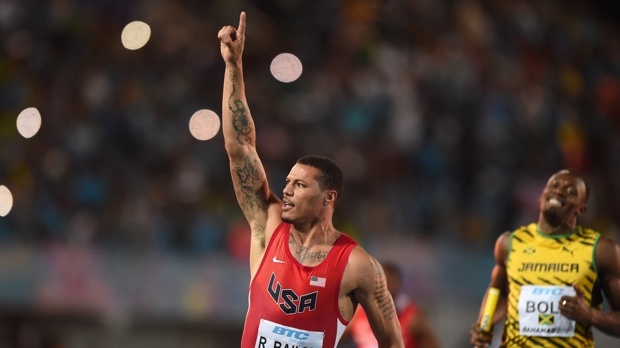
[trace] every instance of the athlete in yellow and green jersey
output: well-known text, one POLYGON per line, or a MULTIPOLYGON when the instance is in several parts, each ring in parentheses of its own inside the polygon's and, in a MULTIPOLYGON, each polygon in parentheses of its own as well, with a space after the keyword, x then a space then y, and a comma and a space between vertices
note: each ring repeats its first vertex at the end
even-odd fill
POLYGON ((538 225, 533 223, 511 233, 509 254, 505 264, 508 278, 508 310, 505 325, 505 333, 503 341, 506 346, 521 347, 530 346, 543 347, 548 344, 552 346, 563 346, 584 347, 593 345, 591 325, 573 321, 560 314, 560 298, 564 295, 576 295, 572 284, 577 284, 583 290, 586 303, 591 307, 601 308, 602 300, 593 256, 600 234, 596 232, 578 227, 573 233, 566 235, 551 235, 538 232, 538 225))
MULTIPOLYGON (((585 211, 589 192, 583 177, 573 170, 561 170, 550 177, 540 199, 539 221, 501 235, 495 245, 496 266, 492 270, 490 287, 500 288, 500 298, 492 322, 497 323, 505 317, 504 330, 501 347, 594 347, 592 326, 612 336, 620 337, 620 247, 612 240, 592 230, 577 225, 577 217, 585 211), (608 302, 610 311, 602 311, 602 305, 604 298, 608 302)), ((480 330, 479 322, 486 299, 485 295, 477 323, 471 328, 471 343, 477 347, 486 347, 492 340, 491 332, 480 330)))

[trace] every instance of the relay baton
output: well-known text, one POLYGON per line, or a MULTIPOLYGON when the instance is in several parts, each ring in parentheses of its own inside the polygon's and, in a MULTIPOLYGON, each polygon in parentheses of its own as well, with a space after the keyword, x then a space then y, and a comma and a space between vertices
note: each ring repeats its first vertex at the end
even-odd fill
POLYGON ((496 308, 499 297, 500 291, 498 288, 492 287, 489 290, 486 300, 484 309, 482 317, 480 324, 481 329, 485 331, 489 331, 492 327, 492 321, 496 308))

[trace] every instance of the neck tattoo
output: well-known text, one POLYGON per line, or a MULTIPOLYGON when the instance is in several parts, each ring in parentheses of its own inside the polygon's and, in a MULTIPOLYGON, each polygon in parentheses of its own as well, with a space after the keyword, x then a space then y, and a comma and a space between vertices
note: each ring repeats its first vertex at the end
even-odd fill
POLYGON ((305 261, 323 261, 327 256, 329 252, 321 251, 310 251, 310 249, 304 246, 299 242, 295 240, 295 238, 291 232, 290 234, 289 243, 293 248, 293 253, 297 260, 301 263, 305 261))

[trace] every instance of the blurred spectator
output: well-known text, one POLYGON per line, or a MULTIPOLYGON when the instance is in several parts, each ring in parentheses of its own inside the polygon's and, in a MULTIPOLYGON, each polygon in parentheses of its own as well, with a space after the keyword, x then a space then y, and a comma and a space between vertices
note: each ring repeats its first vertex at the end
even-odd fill
MULTIPOLYGON (((219 252, 237 255, 244 251, 228 249, 238 218, 225 171, 213 169, 226 158, 220 136, 202 143, 190 137, 188 119, 198 108, 219 109, 222 64, 203 41, 242 9, 252 13, 253 26, 260 27, 247 50, 247 89, 263 135, 258 141, 270 177, 280 177, 298 153, 314 153, 336 158, 346 173, 345 202, 337 224, 359 231, 359 239, 373 243, 372 234, 389 223, 390 234, 438 241, 453 240, 474 246, 489 247, 506 226, 518 226, 531 215, 532 196, 556 167, 572 166, 593 177, 592 214, 584 217, 592 227, 617 236, 620 212, 613 199, 620 196, 620 84, 620 37, 612 6, 602 2, 460 1, 253 1, 244 3, 224 1, 32 1, 7 0, 0 2, 0 166, 0 182, 11 189, 15 203, 8 216, 0 219, 0 241, 38 245, 72 240, 76 221, 88 216, 87 243, 95 247, 152 249, 186 255, 219 252), (268 74, 272 58, 285 51, 296 54, 304 65, 303 76, 291 84, 282 84, 268 74), (143 48, 133 51, 123 49, 120 38, 123 27, 136 18, 149 23, 153 35, 143 48), (26 107, 38 107, 43 119, 42 129, 32 139, 24 139, 15 130, 15 117, 26 107)), ((283 184, 271 183, 276 191, 283 184)))
MULTIPOLYGON (((383 262, 382 265, 386 276, 387 286, 395 302, 397 313, 401 327, 405 348, 439 348, 439 341, 434 330, 429 324, 421 308, 402 291, 402 276, 400 268, 396 263, 390 262, 383 262)), ((378 343, 373 334, 364 310, 358 306, 355 314, 348 326, 343 341, 350 339, 357 348, 374 348, 378 347, 378 343)))
MULTIPOLYGON (((246 10, 256 29, 247 47, 244 68, 252 110, 258 121, 260 154, 271 178, 284 177, 299 153, 322 154, 341 162, 347 180, 337 224, 371 250, 384 246, 386 239, 416 243, 422 239, 427 247, 458 245, 460 250, 489 250, 500 233, 510 226, 517 228, 537 215, 537 198, 549 175, 558 168, 575 166, 592 182, 591 206, 581 222, 620 241, 620 76, 619 5, 613 1, 434 1, 382 0, 250 1, 0 0, 0 184, 10 188, 15 202, 8 216, 0 218, 0 246, 7 246, 1 266, 6 286, 1 289, 11 304, 35 291, 31 280, 45 271, 45 289, 36 289, 41 299, 105 306, 114 298, 119 315, 130 315, 135 309, 178 308, 156 297, 176 301, 179 292, 169 278, 197 270, 162 266, 166 257, 177 257, 192 264, 217 256, 233 260, 234 272, 218 273, 210 269, 189 284, 192 312, 205 313, 214 306, 223 313, 245 313, 244 302, 230 304, 217 300, 226 295, 243 296, 247 245, 238 243, 238 235, 247 232, 236 206, 227 171, 217 167, 227 162, 221 135, 201 143, 188 133, 189 118, 196 110, 221 108, 222 68, 214 32, 246 10), (273 57, 282 52, 294 53, 303 63, 303 75, 289 85, 278 82, 268 72, 273 57), (153 32, 145 47, 131 52, 121 45, 121 31, 132 20, 148 22, 153 32), (16 116, 27 107, 36 107, 42 115, 42 128, 33 138, 25 139, 16 131, 16 116), (84 265, 50 262, 46 269, 33 260, 62 254, 42 252, 75 248, 76 242, 84 251, 84 265), (62 278, 94 292, 70 298, 58 297, 62 278), (134 282, 125 280, 123 272, 142 275, 134 282), (6 258, 7 253, 19 260, 30 260, 26 267, 6 258), (113 254, 116 263, 106 264, 105 251, 113 254), (134 269, 126 260, 142 260, 134 269)), ((435 278, 456 282, 463 278, 450 267, 438 264, 447 273, 435 278)), ((274 192, 281 191, 284 182, 273 182, 274 192)), ((426 289, 446 290, 439 284, 429 284, 426 289)), ((462 259, 441 258, 450 266, 462 259)))

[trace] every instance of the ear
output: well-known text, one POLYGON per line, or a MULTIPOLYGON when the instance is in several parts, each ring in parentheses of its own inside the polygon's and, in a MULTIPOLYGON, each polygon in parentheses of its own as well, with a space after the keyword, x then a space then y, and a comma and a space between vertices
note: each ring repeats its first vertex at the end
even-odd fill
POLYGON ((327 205, 335 201, 337 197, 337 195, 336 191, 332 190, 331 190, 327 192, 324 199, 324 205, 327 205))
POLYGON ((585 205, 583 205, 579 208, 578 215, 581 215, 585 213, 587 209, 587 206, 585 205))

